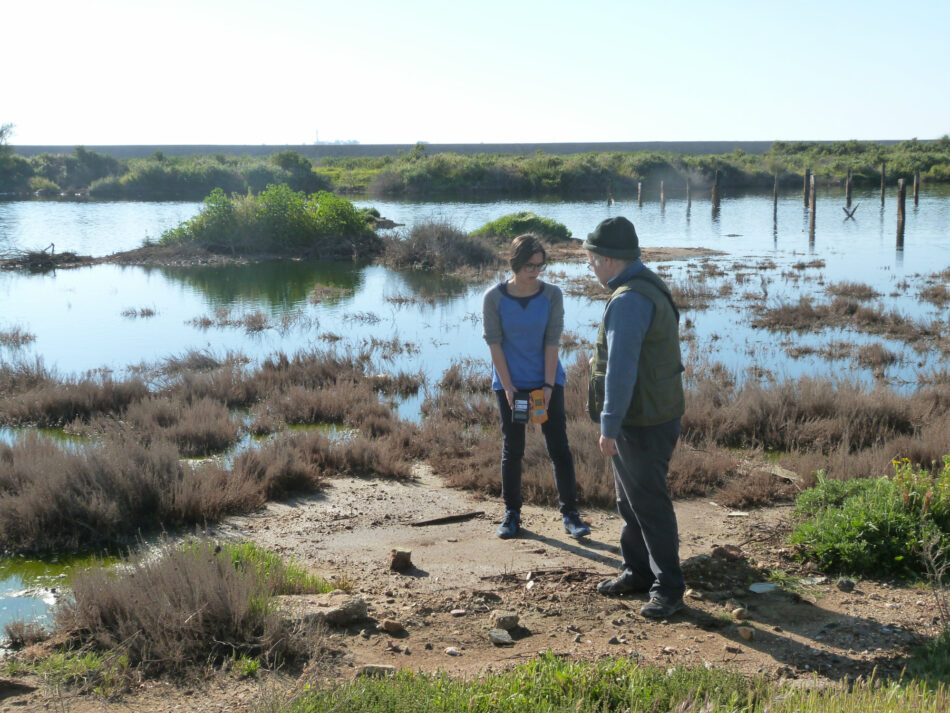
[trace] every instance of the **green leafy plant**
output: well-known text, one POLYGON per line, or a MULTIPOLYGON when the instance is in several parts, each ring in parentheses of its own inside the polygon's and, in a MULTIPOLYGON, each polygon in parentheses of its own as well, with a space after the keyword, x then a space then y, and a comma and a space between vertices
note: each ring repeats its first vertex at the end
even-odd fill
POLYGON ((894 460, 894 479, 882 478, 857 479, 843 483, 830 479, 819 471, 817 485, 799 496, 796 507, 797 514, 807 517, 791 535, 791 542, 799 546, 804 556, 814 560, 827 569, 874 575, 889 574, 904 577, 920 576, 925 571, 923 555, 926 544, 936 539, 940 547, 945 548, 950 540, 950 457, 945 457, 943 469, 936 472, 914 466, 908 459, 894 460))
POLYGON ((508 214, 486 224, 472 233, 472 235, 499 238, 510 240, 523 233, 534 233, 551 242, 560 242, 570 240, 571 232, 562 224, 552 219, 540 217, 530 212, 522 212, 508 214))

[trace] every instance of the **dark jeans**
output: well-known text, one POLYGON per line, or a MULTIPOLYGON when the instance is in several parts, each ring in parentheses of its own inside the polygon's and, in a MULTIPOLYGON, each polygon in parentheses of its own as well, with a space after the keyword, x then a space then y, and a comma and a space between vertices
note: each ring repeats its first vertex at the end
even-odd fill
MULTIPOLYGON (((555 480, 559 498, 559 506, 562 513, 577 509, 574 462, 567 438, 563 386, 557 384, 553 389, 547 412, 548 420, 541 427, 548 453, 553 463, 555 480)), ((498 403, 502 432, 504 437, 501 462, 502 494, 506 509, 520 511, 522 504, 521 485, 522 463, 525 447, 525 424, 511 422, 511 411, 505 392, 500 390, 495 392, 498 403)))
POLYGON ((671 598, 680 598, 686 589, 679 559, 677 521, 667 485, 668 466, 681 428, 680 418, 663 424, 646 427, 622 427, 616 442, 618 454, 611 457, 614 470, 618 510, 624 521, 621 536, 621 549, 625 568, 639 581, 646 584, 652 582, 651 595, 661 594, 671 598))

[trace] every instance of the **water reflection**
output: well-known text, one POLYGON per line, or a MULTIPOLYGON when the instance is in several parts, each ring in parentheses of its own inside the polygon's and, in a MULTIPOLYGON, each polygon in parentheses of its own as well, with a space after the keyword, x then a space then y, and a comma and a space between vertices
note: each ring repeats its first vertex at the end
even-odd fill
MULTIPOLYGON (((361 288, 363 281, 362 265, 328 261, 269 261, 263 263, 208 266, 144 268, 145 274, 157 273, 174 283, 180 283, 196 290, 205 296, 212 307, 229 306, 242 302, 252 302, 268 306, 271 311, 286 310, 304 303, 317 284, 337 289, 343 294, 352 293, 361 288)), ((326 301, 332 305, 343 297, 327 294, 326 301)))

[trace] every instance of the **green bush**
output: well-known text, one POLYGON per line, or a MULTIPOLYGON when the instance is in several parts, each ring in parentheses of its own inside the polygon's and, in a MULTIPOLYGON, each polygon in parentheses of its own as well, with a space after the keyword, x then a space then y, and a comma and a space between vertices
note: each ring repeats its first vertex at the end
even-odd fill
POLYGON ((48 196, 57 195, 61 190, 59 186, 51 180, 38 176, 33 176, 29 181, 29 189, 35 194, 41 196, 48 196))
POLYGON ((258 196, 251 195, 228 197, 221 189, 216 189, 205 199, 203 209, 197 216, 164 233, 159 242, 163 245, 197 246, 212 252, 238 254, 290 254, 329 258, 372 257, 382 249, 381 241, 367 225, 365 219, 350 201, 327 192, 310 195, 294 191, 286 185, 270 185, 258 196))
POLYGON ((801 548, 803 555, 818 562, 825 569, 877 576, 884 574, 905 577, 921 576, 925 571, 923 552, 928 543, 936 539, 945 550, 950 546, 950 456, 944 458, 944 468, 935 473, 914 466, 907 460, 894 461, 895 474, 893 478, 857 479, 845 483, 828 479, 819 471, 817 485, 799 496, 796 505, 796 513, 810 518, 798 526, 789 540, 801 548))
POLYGON ((532 212, 522 212, 508 214, 486 224, 471 233, 476 236, 499 238, 510 240, 524 233, 534 233, 553 243, 570 240, 572 236, 570 231, 563 224, 548 218, 539 217, 532 212))

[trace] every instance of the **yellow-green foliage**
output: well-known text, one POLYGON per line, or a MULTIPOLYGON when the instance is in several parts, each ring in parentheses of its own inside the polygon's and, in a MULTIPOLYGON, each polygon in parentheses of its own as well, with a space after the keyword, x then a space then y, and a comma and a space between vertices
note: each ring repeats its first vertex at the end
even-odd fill
POLYGON ((309 194, 292 190, 286 185, 270 185, 259 195, 248 194, 229 197, 221 189, 216 189, 205 199, 203 209, 197 216, 164 233, 159 242, 163 245, 198 246, 210 251, 234 254, 307 253, 315 257, 364 257, 376 255, 381 248, 381 242, 351 202, 328 192, 309 194))

